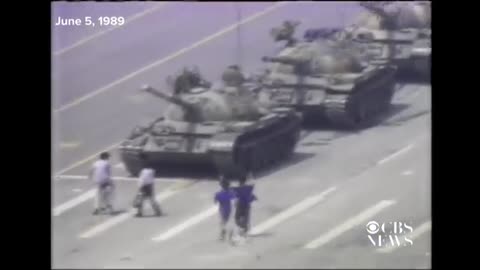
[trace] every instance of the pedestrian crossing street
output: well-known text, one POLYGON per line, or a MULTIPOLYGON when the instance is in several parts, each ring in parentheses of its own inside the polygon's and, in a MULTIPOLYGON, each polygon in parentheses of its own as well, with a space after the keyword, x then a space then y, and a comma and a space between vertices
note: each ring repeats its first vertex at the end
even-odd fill
MULTIPOLYGON (((428 259, 431 227, 429 201, 430 188, 429 161, 429 135, 418 131, 425 127, 425 113, 401 126, 387 124, 358 133, 310 132, 302 141, 293 160, 254 177, 255 192, 259 199, 252 207, 252 228, 247 243, 233 247, 217 241, 219 230, 219 219, 212 195, 221 188, 212 176, 190 178, 186 177, 164 177, 156 179, 156 197, 165 213, 162 217, 149 217, 153 213, 147 204, 144 218, 135 218, 131 206, 137 190, 137 179, 130 177, 116 155, 112 155, 115 182, 114 205, 118 211, 115 216, 92 216, 94 188, 86 176, 90 164, 82 165, 56 176, 53 180, 52 216, 54 265, 61 268, 87 268, 114 267, 157 268, 219 267, 236 268, 281 267, 301 268, 306 265, 341 268, 342 257, 352 254, 344 268, 355 268, 363 260, 367 269, 376 266, 429 267, 428 259), (398 219, 411 221, 415 229, 410 237, 414 242, 414 247, 391 246, 373 247, 367 236, 365 226, 370 220, 389 221, 398 219), (295 265, 288 261, 293 255, 300 264, 295 265), (316 143, 327 140, 328 144, 316 143), (411 259, 420 256, 418 261, 411 259)), ((413 98, 420 103, 429 96, 425 93, 417 94, 418 89, 408 88, 399 92, 401 98, 413 98)), ((416 107, 410 107, 385 122, 392 122, 416 112, 416 107)))
MULTIPOLYGON (((96 240, 111 240, 116 234, 136 233, 142 240, 132 247, 132 253, 140 257, 144 254, 143 250, 160 250, 173 243, 183 242, 188 248, 189 238, 200 233, 202 240, 215 245, 219 229, 218 224, 217 207, 213 203, 213 193, 219 189, 218 183, 211 180, 159 178, 156 181, 156 198, 166 212, 166 216, 151 218, 136 218, 130 206, 136 191, 137 184, 134 179, 126 176, 118 176, 115 206, 124 212, 111 216, 91 216, 93 204, 89 203, 93 197, 86 199, 80 196, 82 202, 73 207, 64 206, 61 210, 54 211, 54 218, 72 218, 84 224, 71 230, 77 245, 87 245, 96 240)), ((351 194, 349 185, 335 185, 318 189, 299 189, 298 194, 285 195, 276 209, 272 209, 271 197, 268 201, 262 201, 268 190, 275 191, 274 176, 254 182, 260 201, 253 207, 251 237, 246 246, 258 245, 262 237, 279 239, 288 238, 288 233, 284 235, 276 233, 285 230, 292 231, 300 229, 308 223, 308 217, 328 219, 323 208, 333 198, 345 192, 351 194), (306 220, 298 224, 302 219, 306 220)), ((298 243, 297 249, 307 252, 323 248, 352 231, 365 232, 365 225, 369 220, 374 219, 404 203, 405 198, 396 199, 385 193, 365 200, 353 200, 360 202, 354 211, 344 218, 332 223, 327 222, 327 226, 311 230, 302 243, 298 243)), ((374 167, 368 170, 372 172, 388 170, 392 166, 396 166, 396 158, 406 163, 411 153, 406 153, 404 157, 393 152, 393 161, 381 164, 380 168, 374 167)), ((425 216, 425 220, 418 220, 416 225, 421 228, 415 237, 420 239, 429 233, 429 217, 425 216)), ((376 250, 377 254, 386 254, 396 251, 396 247, 379 248, 369 247, 372 251, 376 250)), ((68 176, 57 183, 77 182, 84 185, 86 179, 68 176)), ((308 182, 312 183, 313 178, 305 177, 287 185, 287 189, 308 182)), ((417 176, 411 171, 406 175, 403 170, 396 173, 398 178, 411 178, 417 176)), ((351 181, 363 178, 363 172, 352 177, 351 181)), ((412 144, 411 151, 416 152, 419 148, 412 144)), ((121 175, 121 167, 117 167, 116 175, 121 175)), ((367 245, 369 241, 365 236, 362 240, 367 245)), ((147 214, 154 212, 146 206, 147 214)), ((114 255, 111 260, 115 261, 114 255)))

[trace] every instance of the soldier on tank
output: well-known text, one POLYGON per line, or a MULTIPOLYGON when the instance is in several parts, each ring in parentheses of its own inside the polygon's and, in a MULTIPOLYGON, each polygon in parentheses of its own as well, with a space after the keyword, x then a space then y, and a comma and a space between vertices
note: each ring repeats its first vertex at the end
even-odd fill
POLYGON ((183 72, 175 79, 174 86, 174 94, 177 95, 185 93, 187 93, 192 89, 198 87, 203 87, 208 88, 211 84, 207 81, 203 79, 201 75, 197 70, 190 68, 184 68, 183 72))
POLYGON ((294 37, 293 36, 295 29, 295 28, 301 23, 288 20, 284 21, 281 28, 272 31, 275 41, 287 41, 286 47, 294 45, 296 41, 294 37))
POLYGON ((237 65, 231 65, 224 71, 222 75, 222 79, 226 86, 237 87, 241 86, 245 81, 246 80, 244 75, 241 71, 240 67, 237 65))

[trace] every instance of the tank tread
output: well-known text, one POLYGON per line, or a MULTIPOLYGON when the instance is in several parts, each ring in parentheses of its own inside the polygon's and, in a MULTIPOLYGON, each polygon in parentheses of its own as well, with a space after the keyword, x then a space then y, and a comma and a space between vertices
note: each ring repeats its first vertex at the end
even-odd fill
POLYGON ((394 81, 390 80, 381 86, 373 89, 364 89, 351 93, 328 93, 325 103, 325 115, 328 121, 333 125, 349 129, 356 129, 364 127, 371 122, 381 114, 388 110, 392 100, 394 92, 394 81))
POLYGON ((271 125, 266 126, 240 135, 235 137, 233 147, 230 152, 214 152, 214 158, 216 166, 220 173, 227 175, 237 175, 245 174, 252 171, 258 171, 272 165, 277 162, 285 160, 293 153, 296 144, 299 138, 301 127, 301 119, 293 113, 284 117, 271 125))

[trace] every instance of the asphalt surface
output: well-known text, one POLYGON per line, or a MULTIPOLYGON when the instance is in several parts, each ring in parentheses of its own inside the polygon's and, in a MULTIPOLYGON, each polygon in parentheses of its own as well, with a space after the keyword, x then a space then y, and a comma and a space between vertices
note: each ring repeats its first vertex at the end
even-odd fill
MULTIPOLYGON (((136 182, 125 180, 116 182, 115 204, 119 212, 116 216, 92 216, 92 185, 88 180, 52 178, 53 268, 62 268, 276 268, 430 268, 430 229, 414 238, 412 245, 381 253, 367 238, 366 223, 371 220, 379 222, 410 222, 414 232, 430 219, 430 138, 431 86, 418 84, 405 84, 397 91, 391 111, 379 125, 357 132, 340 132, 332 130, 316 130, 305 132, 293 159, 257 176, 255 182, 258 201, 254 206, 252 216, 253 231, 258 230, 246 243, 236 246, 218 242, 218 219, 216 213, 211 211, 213 193, 219 188, 215 182, 202 179, 171 178, 158 180, 156 190, 166 215, 162 217, 133 218, 128 212, 136 190, 136 182), (307 249, 304 245, 327 234, 336 236, 314 249, 307 249), (388 205, 377 212, 359 220, 348 220, 377 205, 388 205), (173 229, 177 233, 162 241, 151 240, 173 229), (177 226, 196 216, 198 222, 190 220, 183 231, 177 226), (321 198, 307 207, 303 207, 316 198, 321 198), (325 191, 330 191, 324 196, 317 196, 325 191)), ((164 6, 126 25, 52 57, 54 68, 52 75, 54 99, 53 115, 54 125, 54 174, 85 176, 92 160, 87 158, 123 139, 133 126, 144 119, 159 116, 165 107, 166 103, 137 93, 139 86, 146 83, 165 89, 164 79, 185 65, 197 64, 208 79, 215 80, 226 66, 237 61, 239 55, 237 35, 241 36, 241 64, 248 71, 261 67, 260 56, 275 54, 276 47, 270 39, 269 30, 286 19, 300 19, 303 23, 299 33, 307 27, 340 25, 361 10, 352 3, 313 3, 287 4, 242 25, 239 33, 233 29, 157 66, 119 82, 100 92, 94 91, 225 28, 239 20, 231 3, 169 3, 164 6), (89 93, 89 98, 76 102, 89 93)), ((242 3, 242 19, 270 7, 272 3, 242 3)), ((52 51, 57 51, 85 37, 90 33, 79 31, 52 51)), ((115 155, 112 160, 115 176, 128 176, 115 155)), ((145 5, 131 9, 139 13, 151 7, 145 5)), ((84 7, 79 16, 90 10, 84 7)))

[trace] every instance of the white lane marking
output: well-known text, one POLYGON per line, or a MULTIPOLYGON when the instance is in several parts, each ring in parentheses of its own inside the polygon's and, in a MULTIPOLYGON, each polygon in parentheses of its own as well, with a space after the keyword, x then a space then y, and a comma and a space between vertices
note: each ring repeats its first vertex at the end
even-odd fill
MULTIPOLYGON (((155 181, 160 182, 190 182, 194 180, 192 179, 188 179, 184 178, 180 179, 174 178, 155 178, 155 181)), ((81 175, 59 175, 58 178, 72 180, 87 180, 89 176, 81 175)), ((137 182, 139 178, 131 177, 122 177, 118 176, 120 177, 112 177, 112 180, 116 181, 137 182)))
POLYGON ((119 162, 121 163, 119 163, 115 165, 114 164, 114 168, 119 169, 124 169, 125 168, 123 163, 119 162))
POLYGON ((403 172, 402 175, 407 176, 414 174, 413 173, 413 171, 411 170, 407 170, 403 172))
POLYGON ((73 192, 78 193, 82 191, 82 189, 80 189, 76 188, 72 190, 73 192))
MULTIPOLYGON (((103 150, 100 151, 94 154, 75 163, 55 173, 55 175, 60 175, 66 172, 83 164, 93 159, 98 157, 102 152, 109 151, 121 144, 121 142, 118 142, 114 144, 109 146, 103 150)), ((55 177, 55 180, 60 180, 60 178, 55 177)))
POLYGON ((80 144, 80 142, 63 142, 59 144, 59 148, 62 149, 70 149, 78 147, 80 144))
POLYGON ((96 190, 97 189, 90 189, 90 190, 60 205, 55 207, 53 210, 53 216, 58 216, 70 209, 80 204, 89 200, 90 199, 94 198, 96 190))
POLYGON ((119 79, 78 99, 55 110, 54 109, 54 113, 60 112, 72 107, 101 93, 110 89, 113 87, 138 75, 157 66, 161 65, 190 51, 223 35, 234 30, 239 26, 245 24, 271 12, 281 6, 288 4, 288 2, 276 2, 276 3, 262 11, 251 16, 241 21, 231 25, 209 36, 198 41, 193 44, 157 61, 146 66, 119 79))
POLYGON ((413 143, 410 144, 403 148, 388 156, 381 160, 376 163, 379 165, 381 165, 389 161, 402 154, 407 152, 408 151, 413 147, 413 143))
POLYGON ((202 212, 192 217, 163 233, 157 236, 152 238, 152 241, 158 242, 167 240, 171 238, 185 230, 216 214, 218 210, 218 206, 214 205, 202 212))
POLYGON ((367 221, 381 211, 386 208, 396 203, 396 201, 390 200, 383 200, 359 214, 349 219, 345 222, 310 242, 303 247, 306 249, 314 249, 319 247, 325 244, 347 231, 358 225, 367 221))
MULTIPOLYGON (((106 230, 127 220, 131 218, 136 214, 136 210, 132 208, 127 212, 117 216, 111 218, 104 222, 94 226, 86 231, 82 233, 77 237, 81 238, 90 238, 95 236, 106 230)), ((181 191, 186 188, 193 185, 194 181, 190 183, 184 183, 174 184, 170 187, 156 196, 155 199, 160 203, 165 200, 181 191)))
POLYGON ((114 266, 106 266, 102 268, 105 269, 146 269, 145 267, 137 265, 124 266, 120 266, 116 265, 114 266))
POLYGON ((256 226, 251 230, 250 234, 254 235, 256 234, 260 234, 291 217, 296 215, 302 212, 324 200, 327 195, 332 192, 336 190, 336 187, 332 187, 317 195, 312 196, 307 198, 296 204, 290 207, 286 210, 278 214, 256 226))
MULTIPOLYGON (((413 228, 413 231, 409 234, 408 235, 408 239, 412 240, 412 241, 431 229, 431 221, 428 221, 416 228, 413 228)), ((400 247, 396 245, 391 245, 393 246, 388 246, 383 248, 377 249, 377 252, 384 253, 389 253, 398 248, 400 247)), ((402 240, 402 244, 403 243, 406 241, 402 240)))
POLYGON ((90 36, 80 40, 77 42, 60 50, 53 53, 54 56, 57 56, 77 47, 82 45, 96 38, 114 30, 124 26, 131 22, 136 20, 149 14, 168 4, 168 2, 163 2, 158 4, 153 7, 125 19, 125 24, 121 25, 114 26, 103 31, 98 32, 90 36))
POLYGON ((419 89, 421 90, 416 89, 416 92, 415 92, 408 96, 407 97, 405 100, 406 101, 412 101, 422 93, 426 90, 422 89, 419 89))

